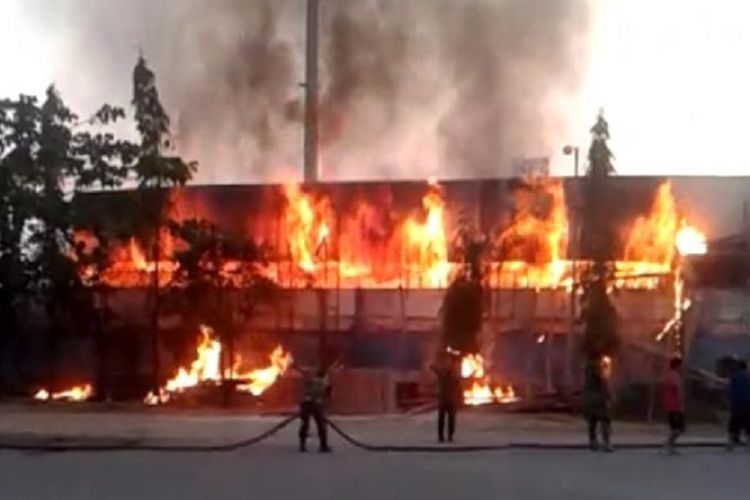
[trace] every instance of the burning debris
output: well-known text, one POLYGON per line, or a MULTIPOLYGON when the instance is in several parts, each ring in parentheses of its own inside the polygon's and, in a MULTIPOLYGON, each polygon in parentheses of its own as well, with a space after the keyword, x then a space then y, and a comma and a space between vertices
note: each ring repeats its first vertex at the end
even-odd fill
POLYGON ((52 393, 45 389, 41 389, 34 395, 34 399, 40 401, 48 401, 85 402, 90 398, 93 392, 91 384, 79 385, 66 390, 52 393))
POLYGON ((476 406, 494 403, 506 404, 519 401, 512 386, 509 385, 504 388, 500 385, 494 384, 490 377, 485 373, 484 360, 482 356, 478 354, 468 354, 461 359, 461 375, 462 379, 470 384, 464 391, 464 403, 471 406, 476 406))
POLYGON ((243 370, 241 358, 231 369, 227 368, 222 376, 221 367, 222 345, 215 337, 213 330, 209 326, 201 325, 201 336, 196 351, 196 357, 189 368, 180 367, 176 375, 167 381, 157 394, 151 392, 144 398, 144 404, 153 405, 168 403, 175 395, 181 394, 202 384, 209 384, 218 385, 223 381, 241 381, 236 387, 237 392, 248 393, 254 396, 260 396, 284 374, 292 364, 292 356, 280 346, 276 347, 269 357, 269 366, 257 369, 243 370))
MULTIPOLYGON (((285 351, 281 346, 277 346, 269 357, 270 364, 266 367, 252 370, 245 372, 240 369, 233 369, 233 378, 236 380, 247 380, 247 382, 235 386, 237 391, 249 393, 256 397, 261 395, 283 375, 285 374, 292 364, 293 360, 291 354, 285 351)), ((242 364, 240 359, 239 365, 241 369, 242 364)))

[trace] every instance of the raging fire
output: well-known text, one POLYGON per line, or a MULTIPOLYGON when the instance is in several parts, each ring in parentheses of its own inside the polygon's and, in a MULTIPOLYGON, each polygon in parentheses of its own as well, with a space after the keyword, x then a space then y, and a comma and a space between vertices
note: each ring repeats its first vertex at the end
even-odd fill
MULTIPOLYGON (((204 383, 217 384, 222 381, 221 361, 222 353, 222 345, 215 337, 213 329, 205 325, 200 325, 201 334, 196 351, 196 357, 188 368, 180 367, 175 376, 168 380, 158 393, 151 392, 143 399, 146 404, 153 405, 170 401, 171 397, 204 383)), ((292 356, 278 345, 269 356, 270 364, 266 367, 243 371, 240 358, 231 369, 225 370, 223 379, 243 381, 235 387, 237 391, 250 393, 254 396, 260 396, 285 373, 292 364, 292 356)))
MULTIPOLYGON (((281 212, 263 219, 265 231, 262 243, 268 245, 276 234, 269 262, 258 267, 262 274, 286 288, 321 287, 362 288, 444 288, 465 266, 454 249, 460 249, 461 217, 450 220, 444 189, 436 182, 425 186, 420 205, 411 212, 395 211, 391 192, 368 193, 339 206, 324 192, 309 192, 301 186, 292 183, 281 190, 281 212)), ((528 179, 512 192, 513 216, 487 238, 485 281, 488 288, 571 289, 575 278, 588 262, 568 258, 569 224, 563 186, 558 179, 528 179)), ((622 234, 622 255, 614 264, 616 272, 614 285, 618 288, 653 289, 668 281, 675 268, 676 256, 706 253, 705 236, 679 215, 670 183, 666 182, 658 187, 650 212, 634 220, 622 234)), ((170 279, 180 265, 175 261, 173 237, 166 231, 160 238, 159 265, 149 259, 149 254, 134 238, 112 251, 111 265, 103 272, 102 281, 116 287, 148 286, 153 283, 153 275, 158 268, 160 284, 174 283, 170 279)), ((227 262, 223 269, 237 269, 236 263, 227 262)), ((81 233, 89 245, 91 237, 81 233)))

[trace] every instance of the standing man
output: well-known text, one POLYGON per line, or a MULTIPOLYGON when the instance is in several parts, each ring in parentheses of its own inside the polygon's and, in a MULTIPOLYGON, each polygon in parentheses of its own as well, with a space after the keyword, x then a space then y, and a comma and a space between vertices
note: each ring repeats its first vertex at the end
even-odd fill
POLYGON ((669 363, 669 369, 665 376, 663 383, 663 392, 662 397, 664 409, 667 413, 669 429, 666 445, 666 450, 668 454, 673 455, 677 454, 676 447, 676 441, 680 435, 684 433, 685 429, 684 396, 681 373, 682 361, 681 357, 673 357, 669 363))
POLYGON ((734 446, 741 444, 741 433, 745 433, 746 439, 750 438, 750 378, 747 371, 747 362, 744 360, 737 360, 734 371, 730 381, 730 408, 729 433, 729 439, 728 450, 733 450, 734 446))
POLYGON ((609 452, 613 450, 611 444, 611 418, 610 414, 611 402, 611 393, 609 381, 611 362, 608 356, 589 360, 585 366, 583 397, 584 414, 588 425, 589 445, 592 452, 601 450, 609 452), (598 438, 598 430, 601 434, 604 447, 600 448, 598 438))
POLYGON ((330 453, 331 449, 328 445, 327 434, 327 424, 325 416, 325 406, 329 397, 331 385, 330 378, 333 372, 338 370, 337 366, 327 370, 322 368, 313 373, 297 369, 303 376, 302 396, 300 406, 300 417, 301 423, 299 431, 299 452, 307 452, 306 442, 308 436, 311 417, 315 421, 319 442, 319 452, 324 453, 330 453))
POLYGON ((463 399, 463 394, 461 385, 460 362, 460 358, 450 353, 444 353, 440 362, 437 366, 433 364, 432 368, 436 375, 438 388, 437 394, 438 398, 438 439, 440 443, 445 442, 446 432, 448 442, 453 442, 456 426, 456 417, 458 409, 463 399))

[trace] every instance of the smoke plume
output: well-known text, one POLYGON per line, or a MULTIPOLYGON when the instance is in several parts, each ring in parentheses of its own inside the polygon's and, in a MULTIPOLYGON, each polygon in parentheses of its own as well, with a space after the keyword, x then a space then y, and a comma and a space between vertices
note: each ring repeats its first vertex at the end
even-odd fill
MULTIPOLYGON (((566 132, 561 102, 575 98, 586 57, 584 46, 589 16, 589 0, 321 0, 321 165, 325 179, 497 176, 510 174, 511 159, 524 156, 544 156, 559 148, 566 132)), ((172 115, 181 153, 201 163, 198 181, 224 183, 287 179, 301 171, 305 19, 305 0, 130 0, 113 3, 89 0, 29 1, 25 3, 45 31, 55 32, 64 40, 69 61, 59 86, 79 101, 116 99, 125 103, 129 94, 129 70, 141 50, 156 71, 163 96, 172 115)))

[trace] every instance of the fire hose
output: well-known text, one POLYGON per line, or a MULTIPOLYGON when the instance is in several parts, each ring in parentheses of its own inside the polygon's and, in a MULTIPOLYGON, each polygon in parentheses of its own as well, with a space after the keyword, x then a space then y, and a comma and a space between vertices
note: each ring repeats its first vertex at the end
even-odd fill
POLYGON ((256 436, 233 443, 210 445, 162 445, 142 443, 124 440, 118 443, 96 444, 66 444, 62 443, 42 444, 12 443, 0 443, 0 450, 51 453, 80 452, 175 452, 179 453, 194 452, 229 452, 254 445, 276 434, 297 419, 299 415, 296 413, 288 416, 283 420, 266 431, 256 436))
MULTIPOLYGON (((511 450, 547 450, 551 451, 558 450, 589 450, 589 444, 563 443, 513 442, 495 444, 477 445, 379 445, 364 443, 345 431, 337 424, 329 419, 327 419, 328 424, 341 438, 354 447, 373 452, 389 452, 402 453, 406 452, 429 453, 454 453, 481 452, 511 450)), ((707 440, 678 443, 677 448, 722 448, 727 444, 724 442, 707 440)), ((629 450, 637 450, 660 449, 664 447, 663 443, 625 443, 616 445, 616 449, 629 450)))
MULTIPOLYGON (((257 444, 271 437, 289 425, 298 418, 299 414, 292 414, 266 431, 254 437, 231 443, 211 445, 166 445, 150 444, 125 440, 120 442, 103 444, 68 444, 62 443, 40 444, 18 443, 0 443, 0 450, 45 453, 57 453, 86 452, 90 453, 127 452, 172 452, 176 453, 231 452, 257 444)), ((458 453, 512 450, 539 450, 544 451, 567 450, 588 450, 588 445, 569 443, 511 442, 498 444, 476 445, 380 445, 363 442, 342 429, 335 421, 325 419, 332 430, 345 441, 356 448, 371 452, 412 453, 458 453)), ((716 448, 725 447, 725 442, 705 440, 680 443, 678 448, 716 448)), ((664 445, 659 443, 626 443, 616 445, 617 449, 632 450, 661 449, 664 445)))

